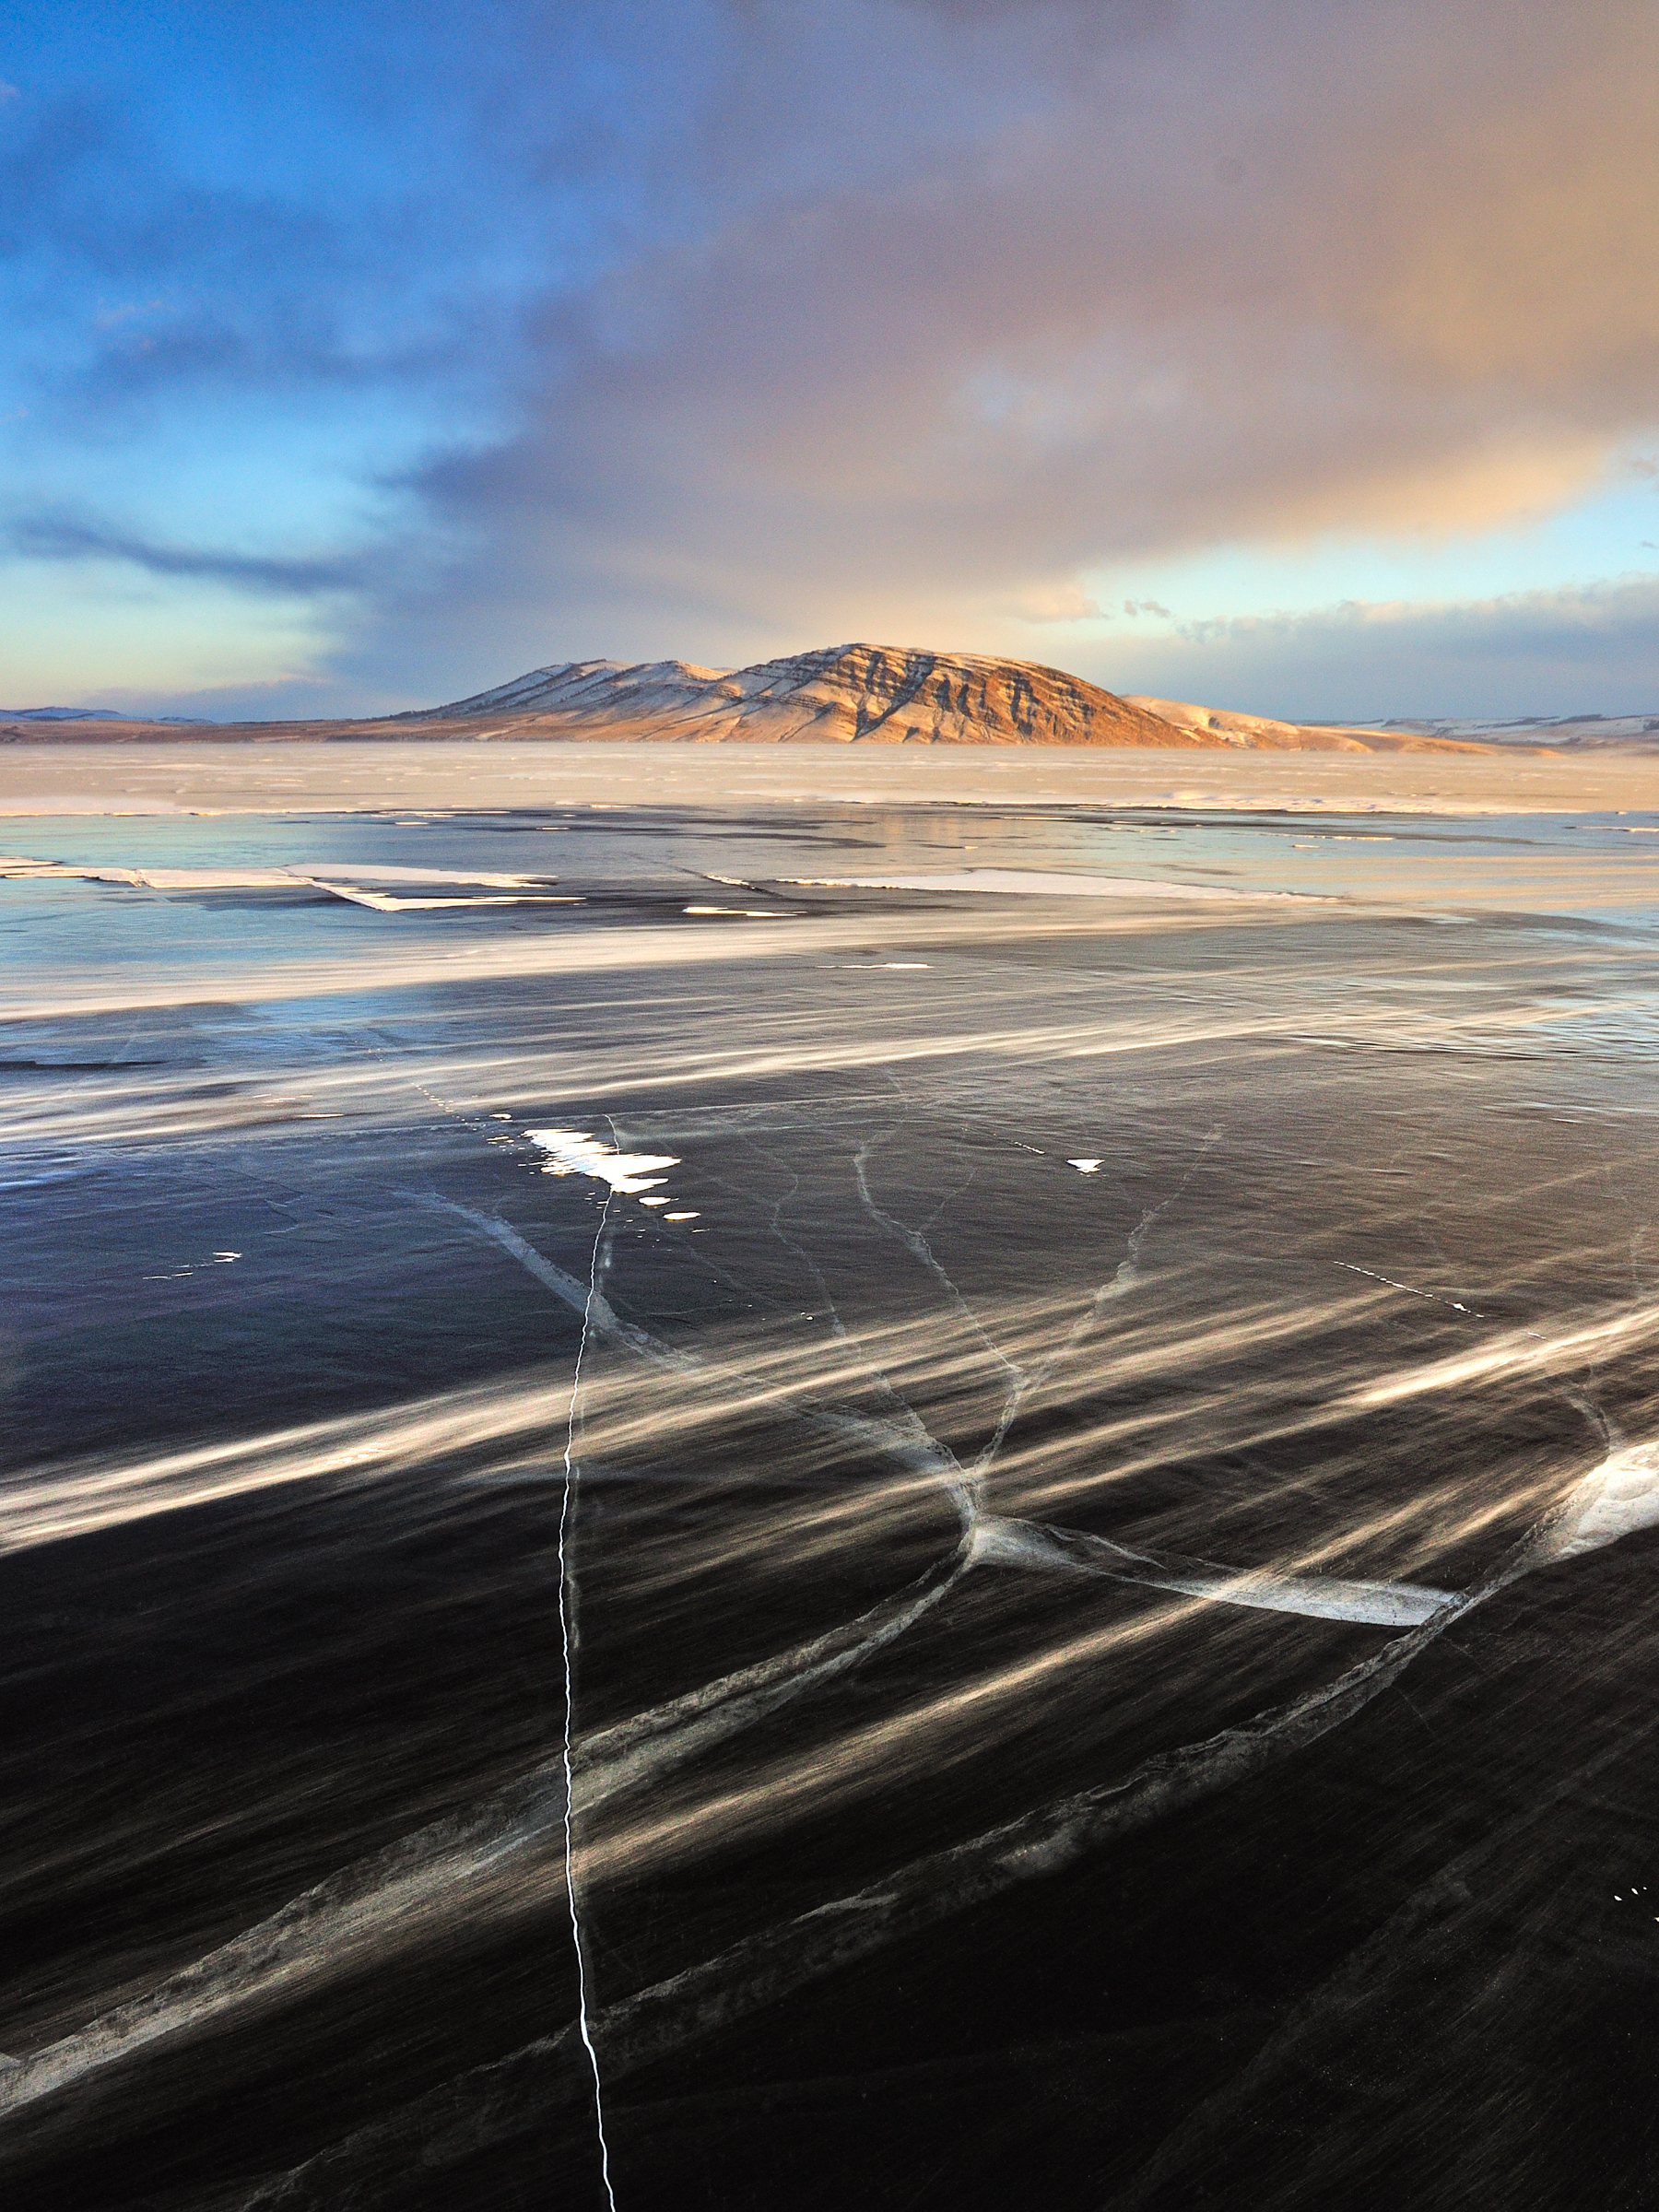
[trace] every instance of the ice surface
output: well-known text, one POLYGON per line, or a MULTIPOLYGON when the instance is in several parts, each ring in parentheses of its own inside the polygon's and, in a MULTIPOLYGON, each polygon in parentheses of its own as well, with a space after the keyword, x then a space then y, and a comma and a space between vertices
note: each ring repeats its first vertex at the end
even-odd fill
POLYGON ((33 822, 4 870, 5 1438, 0 1511, 12 1822, 0 1887, 0 2190, 21 2205, 486 2202, 595 2183, 593 2084, 577 2025, 572 1896, 618 2204, 730 2203, 1184 2204, 1466 2203, 1515 2172, 1560 2212, 1647 2155, 1621 2118, 1641 1979, 1656 1682, 1648 1588, 1658 1512, 1654 903, 1628 824, 1447 820, 1489 783, 1384 761, 1369 794, 1319 763, 1087 764, 719 761, 653 755, 649 779, 523 747, 473 772, 379 752, 360 818, 319 823, 315 796, 352 797, 353 752, 190 769, 169 747, 168 795, 260 798, 266 815, 33 822), (1389 841, 1317 836, 1236 803, 1288 794, 1303 814, 1406 792, 1437 827, 1388 813, 1389 841), (1224 799, 1229 820, 1111 813, 1109 794, 1224 799), (1003 878, 1035 895, 931 899, 879 887, 1003 878))

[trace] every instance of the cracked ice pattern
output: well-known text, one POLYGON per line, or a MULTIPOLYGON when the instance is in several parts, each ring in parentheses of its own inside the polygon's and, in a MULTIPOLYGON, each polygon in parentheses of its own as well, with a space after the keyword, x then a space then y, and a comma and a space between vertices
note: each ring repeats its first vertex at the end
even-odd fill
MULTIPOLYGON (((974 818, 975 870, 940 869, 941 820, 895 830, 890 865, 806 849, 866 838, 869 824, 796 810, 786 824, 515 820, 352 834, 350 863, 282 843, 227 860, 181 825, 164 853, 33 862, 11 880, 37 970, 3 1098, 19 1283, 0 1568, 12 1575, 16 1923, 0 2081, 0 2167, 26 2202, 115 2207, 142 2187, 182 2206, 512 2202, 554 2178, 573 2202, 668 2202, 695 2171, 718 2201, 907 2203, 940 2174, 959 2202, 1330 2202, 1383 2159, 1402 2202, 1478 2200, 1478 2164, 1443 2180, 1377 2104, 1438 2109, 1481 2157, 1531 2159, 1541 2202, 1572 2202, 1575 2170, 1499 2091, 1573 2019, 1589 2052, 1614 1990, 1597 1901, 1644 1893, 1650 1532, 1659 1525, 1649 947, 1552 919, 1439 929, 1380 905, 1042 900, 1055 863, 1120 884, 1111 829, 974 818), (549 827, 559 831, 559 912, 340 900, 338 883, 529 887, 549 827), (1025 2070, 1070 2085, 1035 2137, 1008 2136, 982 2091, 1025 2070), (754 897, 730 912, 685 904, 687 865, 754 897), (1312 2180, 1271 2144, 1315 2145, 1312 2180)), ((1618 2124, 1588 2072, 1577 2090, 1599 2136, 1618 2124)))

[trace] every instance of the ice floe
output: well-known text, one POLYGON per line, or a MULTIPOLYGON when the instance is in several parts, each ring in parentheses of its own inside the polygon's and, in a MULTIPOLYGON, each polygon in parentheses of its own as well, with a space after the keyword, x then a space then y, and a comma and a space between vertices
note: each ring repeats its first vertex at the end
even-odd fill
POLYGON ((583 903, 578 895, 551 892, 553 877, 371 864, 195 868, 59 864, 19 855, 0 856, 0 877, 90 881, 159 891, 202 892, 253 889, 279 890, 313 889, 359 906, 387 912, 531 903, 583 903))

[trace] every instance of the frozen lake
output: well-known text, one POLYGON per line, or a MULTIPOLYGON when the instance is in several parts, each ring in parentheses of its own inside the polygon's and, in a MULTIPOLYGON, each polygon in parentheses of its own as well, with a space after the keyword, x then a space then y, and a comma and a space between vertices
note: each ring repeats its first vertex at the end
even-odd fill
POLYGON ((3 1673, 0 2180, 41 2212, 352 2206, 1090 2207, 1459 2206, 1512 2173, 1518 2204, 1624 2203, 1650 2159, 1659 1650, 1659 774, 1651 761, 826 753, 588 747, 216 747, 8 748, 0 769, 3 1673))

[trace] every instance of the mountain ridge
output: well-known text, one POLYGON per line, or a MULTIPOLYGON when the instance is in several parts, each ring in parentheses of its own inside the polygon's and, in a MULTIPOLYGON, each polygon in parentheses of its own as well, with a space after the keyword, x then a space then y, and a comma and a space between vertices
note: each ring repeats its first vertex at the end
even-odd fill
POLYGON ((1146 695, 1121 696, 1053 665, 999 657, 856 642, 817 649, 736 668, 717 668, 673 659, 637 663, 594 659, 548 665, 445 705, 371 717, 220 722, 53 706, 0 711, 0 742, 142 742, 193 728, 224 742, 403 737, 775 744, 936 744, 996 747, 1488 755, 1502 751, 1659 750, 1659 717, 1532 719, 1506 724, 1390 722, 1303 724, 1146 695))
POLYGON ((1171 727, 1113 694, 1060 669, 999 658, 855 642, 814 650, 735 669, 713 669, 675 660, 637 664, 589 661, 555 665, 406 720, 432 720, 500 714, 536 726, 536 734, 629 737, 686 742, 1062 744, 1167 746, 1171 727))
POLYGON ((735 669, 717 669, 676 660, 631 664, 597 659, 548 665, 481 693, 395 718, 404 724, 503 717, 524 736, 688 742, 807 743, 907 743, 1207 749, 1484 752, 1488 747, 1434 734, 1335 725, 1312 728, 1249 714, 1145 697, 1122 697, 1057 667, 1006 658, 854 642, 814 650, 735 669))
MULTIPOLYGON (((127 723, 135 718, 116 710, 48 705, 32 708, 0 708, 0 720, 25 723, 54 723, 88 721, 127 723)), ((157 724, 208 726, 206 718, 170 715, 143 718, 157 724)))

